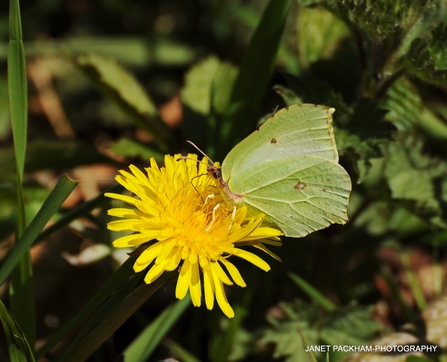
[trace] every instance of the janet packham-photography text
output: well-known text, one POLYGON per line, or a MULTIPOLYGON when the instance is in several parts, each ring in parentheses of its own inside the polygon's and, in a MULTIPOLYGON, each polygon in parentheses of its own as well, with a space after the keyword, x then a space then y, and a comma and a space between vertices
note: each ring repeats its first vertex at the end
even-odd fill
POLYGON ((407 353, 418 352, 427 353, 436 352, 438 346, 429 344, 401 345, 395 345, 307 345, 304 352, 364 352, 385 353, 389 352, 398 353, 407 353))

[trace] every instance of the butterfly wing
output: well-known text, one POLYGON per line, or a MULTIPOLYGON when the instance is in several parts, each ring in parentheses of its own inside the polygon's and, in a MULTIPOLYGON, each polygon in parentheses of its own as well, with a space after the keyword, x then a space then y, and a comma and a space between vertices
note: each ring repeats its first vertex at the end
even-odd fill
POLYGON ((275 225, 283 231, 287 237, 302 237, 312 232, 326 227, 333 223, 344 224, 347 220, 347 212, 348 200, 351 189, 351 183, 349 175, 340 165, 321 157, 311 156, 298 156, 263 162, 249 167, 232 175, 228 183, 229 189, 236 194, 240 194, 244 203, 249 209, 252 214, 264 213, 266 217, 265 221, 275 225))
POLYGON ((227 182, 229 178, 238 173, 257 164, 293 156, 317 156, 328 160, 334 163, 338 163, 338 155, 335 143, 332 125, 332 115, 336 109, 324 106, 309 104, 301 104, 282 109, 269 119, 256 131, 251 134, 232 149, 223 162, 222 167, 223 181, 227 182))

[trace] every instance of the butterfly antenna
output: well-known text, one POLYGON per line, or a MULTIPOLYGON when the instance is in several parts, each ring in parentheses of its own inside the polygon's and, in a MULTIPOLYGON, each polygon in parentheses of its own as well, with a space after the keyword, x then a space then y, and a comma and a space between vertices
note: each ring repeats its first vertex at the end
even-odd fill
POLYGON ((195 148, 205 157, 210 161, 213 166, 214 164, 214 163, 209 156, 204 153, 200 148, 191 141, 187 140, 185 141, 190 144, 195 148))

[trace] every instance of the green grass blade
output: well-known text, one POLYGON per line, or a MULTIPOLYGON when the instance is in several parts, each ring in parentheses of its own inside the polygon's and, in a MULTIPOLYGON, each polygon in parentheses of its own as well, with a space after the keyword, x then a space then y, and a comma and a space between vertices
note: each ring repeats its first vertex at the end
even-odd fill
POLYGON ((145 362, 147 359, 158 345, 162 339, 190 304, 190 297, 188 296, 165 309, 152 323, 143 330, 140 334, 127 348, 124 352, 124 362, 145 362))
MULTIPOLYGON (((72 351, 76 348, 76 344, 80 342, 84 337, 101 323, 101 321, 106 319, 115 312, 115 310, 135 288, 135 287, 141 280, 144 274, 140 273, 135 277, 130 279, 100 307, 98 311, 91 317, 70 345, 62 353, 58 355, 54 362, 64 362, 68 356, 72 354, 72 351)), ((97 344, 96 348, 100 346, 97 344)))
POLYGON ((34 361, 33 355, 25 336, 20 328, 13 318, 4 305, 2 301, 0 301, 0 319, 2 323, 3 327, 9 354, 10 360, 12 362, 28 362, 34 361))
POLYGON ((21 181, 23 176, 25 160, 27 131, 27 90, 26 69, 21 26, 19 0, 10 0, 10 11, 9 15, 10 37, 8 55, 8 79, 10 110, 16 159, 17 171, 21 181))
MULTIPOLYGON (((135 259, 131 257, 127 259, 125 263, 121 266, 105 284, 82 309, 76 316, 60 329, 52 336, 48 340, 35 354, 36 359, 40 360, 48 351, 72 332, 74 328, 86 318, 97 310, 114 292, 122 287, 134 273, 133 266, 135 259)), ((133 278, 138 282, 140 278, 133 278)), ((71 347, 68 345, 67 349, 71 347)))
POLYGON ((288 273, 289 277, 310 297, 313 301, 317 303, 327 311, 335 311, 337 308, 333 303, 312 286, 303 279, 297 275, 293 273, 288 273))
MULTIPOLYGON (((26 225, 26 221, 22 183, 24 171, 27 136, 27 86, 25 56, 22 35, 19 0, 10 0, 9 17, 9 26, 10 34, 8 54, 8 81, 10 112, 14 145, 18 203, 18 223, 16 236, 20 238, 24 232, 26 225)), ((17 322, 22 328, 30 344, 34 346, 35 334, 35 307, 31 260, 29 252, 24 251, 21 260, 17 260, 18 267, 11 269, 10 290, 10 309, 17 322)))
POLYGON ((226 120, 222 127, 220 135, 222 148, 218 149, 220 153, 228 151, 228 148, 238 141, 245 135, 240 131, 247 128, 254 119, 255 113, 265 93, 275 66, 276 59, 281 39, 285 26, 287 17, 291 8, 292 0, 270 0, 256 29, 251 39, 243 58, 238 76, 233 89, 231 99, 230 106, 226 115, 226 120))
POLYGON ((116 304, 109 314, 77 344, 72 348, 71 353, 64 358, 62 362, 76 362, 85 360, 105 341, 149 298, 161 287, 167 283, 171 279, 178 276, 178 271, 165 273, 150 285, 141 284, 134 290, 123 300, 116 304))
POLYGON ((427 307, 427 302, 424 295, 422 288, 416 274, 412 268, 410 257, 407 251, 403 251, 400 255, 400 258, 405 269, 406 275, 416 304, 421 311, 427 307))
POLYGON ((179 344, 176 342, 168 338, 165 338, 162 343, 173 352, 175 356, 177 356, 180 361, 185 362, 200 362, 200 360, 185 349, 179 344))
MULTIPOLYGON (((219 345, 216 348, 213 359, 218 362, 223 362, 227 361, 235 342, 237 333, 242 327, 243 322, 247 314, 247 308, 242 305, 237 305, 234 307, 235 317, 229 321, 229 325, 222 337, 219 341, 219 345)), ((249 298, 252 296, 252 292, 251 295, 245 298, 249 298)))
POLYGON ((115 193, 119 192, 123 190, 123 186, 116 184, 106 189, 102 194, 101 194, 96 197, 95 198, 83 203, 77 207, 71 210, 66 213, 59 219, 53 224, 47 228, 40 234, 36 240, 36 242, 43 240, 70 223, 74 220, 78 218, 86 215, 94 209, 101 206, 105 203, 110 202, 110 199, 104 197, 104 193, 108 192, 115 193))
POLYGON ((69 196, 77 184, 77 182, 70 179, 67 175, 63 175, 60 180, 46 200, 37 214, 16 244, 14 248, 7 258, 5 262, 0 269, 0 285, 4 283, 8 276, 28 250, 39 234, 50 219, 56 212, 65 199, 69 196))

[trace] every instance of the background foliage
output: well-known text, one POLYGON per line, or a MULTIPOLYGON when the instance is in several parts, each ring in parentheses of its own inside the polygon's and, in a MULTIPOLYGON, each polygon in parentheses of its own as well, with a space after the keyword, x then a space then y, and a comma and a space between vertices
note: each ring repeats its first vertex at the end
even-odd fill
MULTIPOLYGON (((33 244, 23 266, 34 265, 23 290, 35 290, 35 296, 25 298, 11 292, 3 282, 0 315, 6 332, 0 348, 0 360, 34 360, 46 355, 57 361, 69 361, 74 352, 92 350, 91 361, 111 361, 123 354, 128 361, 161 360, 173 356, 182 361, 266 361, 278 358, 287 361, 357 360, 346 353, 303 353, 308 344, 361 345, 380 342, 377 338, 388 335, 390 344, 399 344, 389 332, 412 322, 413 343, 438 344, 438 354, 419 356, 426 361, 445 361, 447 317, 432 317, 446 308, 444 292, 446 270, 447 212, 447 12, 444 0, 334 0, 128 1, 122 0, 80 1, 30 0, 21 2, 21 34, 16 15, 8 13, 16 1, 0 3, 0 167, 0 231, 1 283, 24 254, 11 252, 16 234, 23 252, 33 244), (163 154, 193 151, 184 141, 189 138, 216 160, 222 161, 229 150, 278 108, 301 102, 334 106, 335 136, 342 163, 354 180, 347 226, 332 226, 300 240, 285 240, 278 253, 283 262, 270 261, 272 269, 268 274, 236 261, 249 286, 227 291, 237 317, 229 321, 218 310, 194 309, 187 300, 174 305, 173 287, 158 290, 141 309, 128 307, 128 294, 138 295, 141 275, 131 278, 131 261, 121 265, 126 256, 110 247, 114 237, 106 229, 108 202, 102 198, 103 189, 113 187, 116 172, 132 163, 144 168, 152 156, 161 162, 163 154), (12 86, 22 103, 29 106, 28 125, 17 123, 25 107, 8 103, 12 86), (101 319, 114 314, 116 326, 105 326, 110 332, 97 333, 101 319), (36 307, 36 317, 22 320, 16 310, 28 310, 25 301, 36 307), (66 176, 55 186, 63 172, 80 181, 77 189, 61 204, 74 186, 66 176), (19 63, 23 33, 27 78, 19 63), (51 226, 40 234, 44 224, 51 218, 51 226), (8 37, 10 59, 7 77, 8 37)), ((406 361, 408 356, 396 354, 391 360, 406 361)), ((141 292, 140 300, 154 292, 141 292)))

